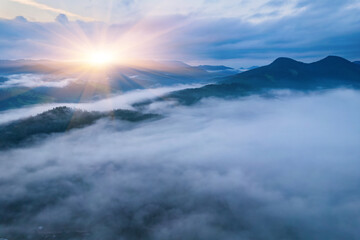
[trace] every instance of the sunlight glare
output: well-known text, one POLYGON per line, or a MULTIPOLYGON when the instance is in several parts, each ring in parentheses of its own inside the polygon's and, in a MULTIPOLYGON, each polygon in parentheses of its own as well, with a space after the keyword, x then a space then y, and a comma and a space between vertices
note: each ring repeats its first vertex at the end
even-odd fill
POLYGON ((91 65, 98 66, 102 66, 111 64, 115 62, 115 58, 114 54, 110 51, 106 50, 97 50, 99 51, 94 51, 89 54, 88 61, 91 65))

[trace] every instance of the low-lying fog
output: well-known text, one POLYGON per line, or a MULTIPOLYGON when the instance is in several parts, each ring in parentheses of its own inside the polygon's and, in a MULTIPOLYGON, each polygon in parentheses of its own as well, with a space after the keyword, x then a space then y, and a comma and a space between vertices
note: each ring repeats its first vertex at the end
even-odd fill
POLYGON ((342 89, 316 94, 287 93, 275 98, 262 98, 255 96, 232 101, 209 99, 190 107, 168 106, 164 103, 152 105, 150 110, 167 116, 163 119, 133 125, 123 122, 101 120, 95 125, 65 134, 54 135, 36 146, 4 152, 0 155, 0 236, 11 240, 15 233, 33 234, 39 232, 84 231, 89 233, 88 240, 139 239, 222 239, 226 240, 253 239, 309 239, 360 239, 360 110, 360 92, 342 89))
POLYGON ((154 88, 133 90, 122 94, 113 94, 115 96, 95 101, 82 103, 55 103, 32 105, 26 107, 15 109, 8 110, 4 111, 0 111, 0 124, 2 124, 19 119, 28 117, 33 116, 60 106, 66 106, 79 109, 90 111, 108 111, 116 109, 128 109, 133 110, 132 104, 139 102, 156 98, 161 96, 170 92, 192 87, 193 88, 203 86, 200 84, 180 84, 174 86, 154 88))

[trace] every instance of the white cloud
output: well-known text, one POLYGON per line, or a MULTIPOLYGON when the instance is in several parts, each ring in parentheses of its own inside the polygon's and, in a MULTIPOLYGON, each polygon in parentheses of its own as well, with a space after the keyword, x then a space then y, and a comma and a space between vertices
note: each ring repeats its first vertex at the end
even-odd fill
POLYGON ((214 1, 210 0, 196 0, 190 1, 176 0, 170 1, 150 0, 134 1, 132 0, 115 2, 111 0, 101 0, 75 2, 68 0, 61 1, 47 0, 10 0, 46 11, 66 14, 73 19, 90 20, 99 20, 107 22, 124 22, 131 20, 146 18, 152 16, 177 15, 192 15, 202 18, 206 17, 225 18, 233 18, 233 17, 254 23, 258 23, 278 19, 287 16, 297 14, 301 9, 297 8, 298 0, 283 1, 279 1, 267 0, 258 0, 254 1, 244 0, 239 1, 233 0, 214 1))
POLYGON ((198 87, 202 85, 197 84, 192 85, 178 85, 170 87, 151 88, 142 90, 136 90, 130 91, 120 95, 115 95, 111 97, 105 99, 92 102, 84 103, 59 103, 43 104, 27 107, 16 109, 9 110, 0 112, 0 124, 32 116, 54 108, 54 107, 65 106, 91 111, 110 111, 116 109, 133 109, 131 105, 135 103, 154 98, 164 95, 169 92, 183 89, 191 87, 198 87))
POLYGON ((72 21, 65 26, 52 22, 42 23, 11 21, 0 21, 0 50, 3 58, 15 59, 24 58, 35 58, 72 59, 85 50, 103 45, 113 49, 126 59, 129 58, 178 60, 196 62, 206 61, 218 64, 230 64, 237 67, 265 64, 280 56, 292 57, 305 61, 314 61, 329 55, 338 55, 354 61, 359 56, 358 40, 359 32, 357 26, 359 15, 356 10, 357 1, 312 1, 302 0, 280 1, 276 0, 248 1, 206 1, 202 0, 186 1, 152 1, 148 0, 138 1, 69 1, 42 0, 41 3, 73 11, 81 15, 85 13, 112 24, 82 22, 72 21))
POLYGON ((83 20, 89 21, 94 20, 93 18, 81 16, 77 14, 75 14, 69 11, 63 10, 65 9, 55 8, 50 6, 46 4, 40 3, 34 0, 9 0, 11 1, 26 5, 33 7, 34 7, 41 10, 48 11, 60 14, 65 14, 71 17, 74 17, 78 19, 83 20))
POLYGON ((35 228, 42 226, 44 231, 75 230, 90 231, 90 239, 111 239, 115 236, 127 238, 135 237, 143 239, 298 239, 338 239, 344 236, 349 239, 360 238, 357 228, 359 224, 359 208, 358 173, 360 152, 359 147, 360 138, 359 113, 360 95, 358 91, 338 90, 319 94, 290 94, 271 99, 252 97, 235 101, 208 99, 193 107, 174 107, 158 109, 168 117, 161 120, 129 126, 122 122, 100 122, 96 125, 64 135, 55 136, 36 146, 2 153, 0 166, 3 171, 0 178, 0 196, 1 216, 4 220, 0 234, 10 239, 11 231, 33 233, 35 228))
POLYGON ((77 80, 73 78, 62 78, 60 79, 57 77, 49 75, 35 74, 14 74, 7 77, 8 79, 7 81, 0 83, 0 88, 22 87, 28 87, 32 88, 39 87, 51 87, 62 88, 66 86, 71 82, 77 80))

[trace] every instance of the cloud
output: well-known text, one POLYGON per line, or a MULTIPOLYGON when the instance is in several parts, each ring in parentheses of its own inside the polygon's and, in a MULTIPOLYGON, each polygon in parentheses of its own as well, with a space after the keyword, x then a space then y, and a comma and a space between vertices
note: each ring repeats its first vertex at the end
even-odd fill
POLYGON ((60 23, 64 24, 68 24, 69 22, 69 21, 66 15, 65 14, 61 14, 57 16, 55 20, 60 23))
POLYGON ((160 5, 154 11, 145 0, 142 6, 139 2, 130 2, 123 8, 132 13, 133 18, 123 18, 118 24, 108 24, 96 22, 71 21, 65 26, 54 22, 42 23, 24 22, 5 20, 0 21, 0 50, 3 58, 66 58, 73 57, 84 46, 89 48, 104 45, 119 49, 120 55, 131 58, 172 59, 187 61, 195 64, 207 62, 216 64, 229 63, 234 67, 258 65, 266 64, 280 56, 292 57, 304 61, 313 61, 328 55, 338 55, 355 61, 360 54, 357 46, 360 39, 360 32, 356 27, 360 20, 357 9, 355 1, 303 1, 257 1, 227 2, 211 1, 207 3, 197 2, 184 4, 185 11, 173 11, 177 3, 160 5), (135 10, 139 8, 149 9, 142 11, 135 10))
MULTIPOLYGON (((278 1, 266 0, 246 1, 248 0, 236 1, 232 0, 214 1, 195 0, 190 2, 179 0, 174 0, 170 2, 166 2, 158 0, 149 0, 137 1, 129 0, 123 1, 101 0, 84 1, 76 2, 69 0, 58 1, 54 0, 10 0, 35 7, 42 10, 58 13, 66 13, 65 8, 71 10, 69 15, 76 19, 84 20, 82 16, 86 16, 103 21, 112 23, 117 22, 125 22, 146 17, 153 16, 157 17, 168 15, 195 15, 204 18, 220 17, 224 18, 235 17, 245 21, 257 23, 281 18, 285 16, 296 14, 300 8, 297 7, 298 0, 278 1), (80 14, 80 17, 73 12, 80 14)), ((35 18, 39 18, 39 16, 31 16, 35 18)))
POLYGON ((32 88, 39 87, 52 87, 61 88, 66 86, 71 82, 77 80, 73 78, 60 78, 53 76, 49 75, 35 74, 12 74, 14 75, 7 76, 7 80, 3 82, 0 83, 0 88, 22 87, 28 87, 32 88))
POLYGON ((86 21, 90 20, 90 21, 95 19, 87 17, 85 17, 81 16, 77 14, 72 13, 72 12, 57 8, 52 7, 45 4, 39 3, 33 0, 11 0, 11 1, 34 7, 39 9, 57 13, 62 14, 66 14, 72 17, 76 17, 77 19, 86 20, 86 21))
POLYGON ((0 156, 0 165, 3 170, 0 178, 1 236, 11 239, 16 234, 20 240, 33 233, 79 232, 89 232, 87 239, 145 239, 328 239, 358 239, 359 210, 358 172, 360 152, 358 146, 360 141, 359 114, 360 95, 358 91, 346 90, 338 90, 318 94, 280 93, 277 98, 265 99, 254 96, 241 100, 231 101, 208 99, 193 107, 152 107, 168 117, 161 120, 130 126, 126 123, 101 121, 96 125, 64 135, 55 135, 45 143, 32 147, 4 152, 0 156))
MULTIPOLYGON (((150 88, 139 90, 135 90, 124 93, 123 94, 96 101, 84 103, 63 103, 41 104, 34 106, 27 107, 9 110, 0 112, 0 124, 16 120, 23 118, 29 117, 60 106, 67 106, 73 108, 81 109, 89 111, 110 111, 116 109, 128 109, 133 110, 132 104, 143 101, 160 97, 168 93, 173 91, 180 90, 191 87, 199 87, 203 85, 197 84, 188 85, 182 84, 173 86, 169 87, 150 88)), ((21 75, 20 79, 25 79, 27 84, 31 84, 31 80, 21 75)), ((38 83, 36 78, 35 84, 39 84, 38 83)), ((60 84, 64 84, 61 81, 60 84)))

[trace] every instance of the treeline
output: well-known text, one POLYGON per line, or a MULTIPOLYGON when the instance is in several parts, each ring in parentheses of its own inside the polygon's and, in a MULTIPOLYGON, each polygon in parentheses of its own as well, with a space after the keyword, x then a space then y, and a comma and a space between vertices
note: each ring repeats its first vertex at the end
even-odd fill
POLYGON ((33 141, 35 138, 39 138, 43 135, 65 132, 75 128, 81 128, 93 124, 98 120, 102 118, 116 119, 135 122, 161 117, 156 114, 144 114, 136 111, 126 110, 116 110, 107 112, 87 111, 65 107, 57 107, 50 110, 34 116, 22 119, 6 124, 0 125, 0 149, 5 149, 19 145, 23 145, 33 141))

